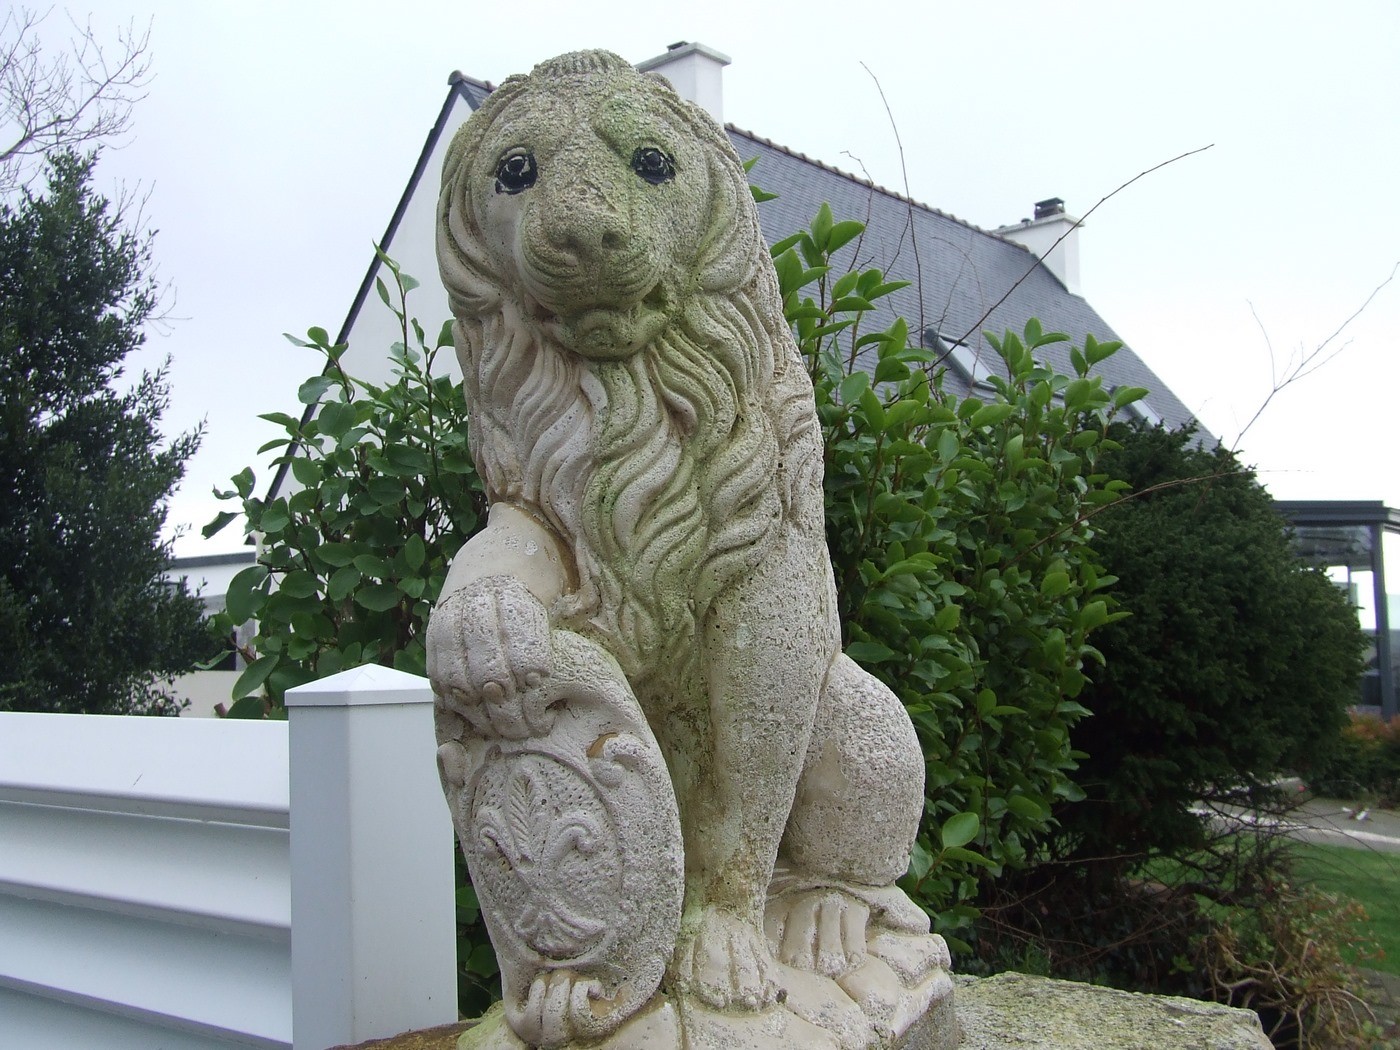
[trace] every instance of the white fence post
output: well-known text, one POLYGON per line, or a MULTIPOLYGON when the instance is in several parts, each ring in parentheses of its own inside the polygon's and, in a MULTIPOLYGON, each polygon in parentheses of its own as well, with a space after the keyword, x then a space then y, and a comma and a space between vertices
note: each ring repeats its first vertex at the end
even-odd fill
POLYGON ((288 691, 290 769, 293 1038, 295 1050, 318 1050, 456 1021, 455 920, 451 821, 435 770, 431 691, 426 679, 369 664, 288 691))

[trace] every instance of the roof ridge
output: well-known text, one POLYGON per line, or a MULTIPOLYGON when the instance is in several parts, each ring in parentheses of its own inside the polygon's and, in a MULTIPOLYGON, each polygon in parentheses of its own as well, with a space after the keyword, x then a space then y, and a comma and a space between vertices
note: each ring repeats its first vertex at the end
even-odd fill
POLYGON ((455 70, 449 75, 448 82, 449 86, 454 86, 459 83, 467 83, 479 88, 489 93, 494 91, 496 86, 489 81, 485 81, 469 76, 459 70, 455 70))
POLYGON ((1019 243, 994 231, 983 228, 954 214, 934 207, 900 192, 882 186, 865 177, 857 176, 744 128, 730 122, 725 125, 727 130, 744 136, 782 153, 931 214, 947 219, 974 231, 1023 248, 1019 243))

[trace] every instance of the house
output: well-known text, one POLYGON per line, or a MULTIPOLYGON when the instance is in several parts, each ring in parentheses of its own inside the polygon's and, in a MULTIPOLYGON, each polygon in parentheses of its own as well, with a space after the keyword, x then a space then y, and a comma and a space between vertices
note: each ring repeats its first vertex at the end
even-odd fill
MULTIPOLYGON (((948 368, 945 387, 959 397, 987 388, 986 381, 1000 363, 980 333, 1022 329, 1029 318, 1038 318, 1046 331, 1062 331, 1078 342, 1088 333, 1103 342, 1120 338, 1081 294, 1078 265, 1080 226, 1057 197, 1038 202, 1031 217, 990 232, 732 125, 725 126, 740 158, 757 158, 751 178, 776 198, 759 203, 760 222, 771 243, 809 225, 822 201, 829 203, 837 219, 854 218, 867 223, 865 235, 836 255, 837 264, 860 269, 875 267, 912 284, 886 299, 888 311, 907 318, 912 335, 942 357, 948 368)), ((444 102, 381 241, 384 251, 422 284, 409 297, 408 310, 432 334, 449 314, 446 294, 438 282, 434 234, 440 170, 454 132, 493 90, 491 84, 454 72, 444 102)), ((390 376, 389 345, 401 338, 396 317, 380 305, 374 291, 376 278, 389 276, 378 259, 373 259, 336 340, 350 345, 343 360, 349 373, 378 382, 390 376)), ((680 93, 722 120, 722 71, 729 58, 701 44, 681 43, 637 67, 667 77, 680 93)), ((1142 419, 1175 427, 1191 421, 1194 415, 1128 346, 1099 366, 1109 387, 1144 387, 1151 393, 1133 408, 1142 419)), ((205 581, 205 602, 220 607, 219 580, 233 575, 221 564, 217 576, 201 575, 197 564, 177 563, 174 573, 205 581)), ((1052 367, 1070 374, 1068 344, 1053 344, 1041 350, 1052 367)), ((283 486, 287 470, 284 465, 271 484, 274 494, 283 486)), ((251 549, 240 558, 247 565, 254 559, 251 549)))
MULTIPOLYGON (((771 243, 809 225, 821 202, 829 202, 837 219, 853 218, 866 222, 866 236, 835 256, 841 266, 877 267, 912 284, 889 298, 889 306, 928 347, 948 353, 948 390, 961 396, 972 392, 998 363, 980 332, 1020 331, 1029 318, 1038 318, 1046 331, 1060 331, 1079 341, 1088 333, 1103 342, 1120 338, 1081 294, 1078 262, 1080 226, 1057 197, 1037 203, 1032 217, 990 232, 729 124, 726 129, 741 159, 757 158, 750 177, 777 198, 759 203, 760 222, 771 243)), ((455 72, 449 79, 449 92, 381 243, 405 271, 423 282, 410 299, 410 310, 431 333, 448 314, 446 294, 438 285, 433 231, 440 170, 453 133, 493 90, 490 84, 455 72)), ((394 317, 380 307, 372 289, 382 267, 376 258, 365 277, 338 338, 350 344, 351 372, 374 377, 375 366, 388 376, 383 349, 399 338, 394 317)), ((680 43, 637 67, 666 76, 682 95, 702 105, 722 121, 721 74, 730 59, 702 44, 680 43)), ((1147 420, 1179 427, 1195 416, 1128 346, 1100 367, 1109 386, 1141 386, 1152 392, 1137 408, 1147 420)), ((1052 367, 1071 371, 1066 343, 1044 348, 1052 367)))

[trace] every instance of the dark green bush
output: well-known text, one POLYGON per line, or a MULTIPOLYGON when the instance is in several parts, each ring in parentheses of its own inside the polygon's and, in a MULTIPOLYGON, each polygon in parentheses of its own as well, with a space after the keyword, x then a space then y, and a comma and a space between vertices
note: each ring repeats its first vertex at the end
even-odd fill
POLYGON ((1038 842, 1032 865, 999 880, 985 906, 975 941, 983 964, 996 968, 1030 952, 1048 960, 1058 976, 1086 978, 1135 989, 1229 998, 1232 981, 1257 990, 1260 1005, 1296 993, 1292 1042, 1345 1020, 1333 1009, 1350 993, 1322 959, 1334 956, 1345 925, 1327 921, 1313 898, 1283 893, 1287 841, 1278 830, 1240 835, 1240 827, 1274 828, 1295 801, 1273 786, 1280 772, 1307 772, 1325 760, 1356 694, 1364 642, 1351 606, 1325 576, 1299 560, 1267 493, 1229 451, 1199 447, 1193 431, 1135 425, 1110 428, 1116 447, 1100 459, 1100 468, 1130 483, 1135 494, 1094 517, 1094 546, 1118 581, 1114 594, 1130 614, 1094 636, 1106 662, 1079 696, 1092 715, 1072 727, 1072 745, 1082 756, 1076 778, 1086 797, 1056 810, 1057 825, 1038 842), (1273 974, 1269 988, 1257 987, 1262 973, 1273 974))
POLYGON ((1194 431, 1134 425, 1114 429, 1121 448, 1104 457, 1101 468, 1130 483, 1136 495, 1096 516, 1096 548, 1119 581, 1116 596, 1131 615, 1096 636, 1106 661, 1080 699, 1095 715, 1075 727, 1073 745, 1085 754, 1077 779, 1087 796, 1082 804, 1057 811, 1059 828, 1046 842, 1054 858, 1137 858, 1198 847, 1204 830, 1193 805, 1264 787, 1280 772, 1308 772, 1326 756, 1357 693, 1363 639, 1350 604, 1322 573, 1300 561, 1268 494, 1230 451, 1198 447, 1194 431))

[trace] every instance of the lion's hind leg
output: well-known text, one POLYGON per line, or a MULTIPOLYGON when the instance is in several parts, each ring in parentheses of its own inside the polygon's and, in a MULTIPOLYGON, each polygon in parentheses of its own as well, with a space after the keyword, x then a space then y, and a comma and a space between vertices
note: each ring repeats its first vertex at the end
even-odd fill
POLYGON ((914 728, 899 699, 885 686, 842 653, 833 661, 824 686, 804 766, 782 843, 782 856, 789 865, 808 874, 869 886, 888 886, 905 873, 923 810, 924 760, 914 728))
POLYGON ((859 964, 881 933, 918 936, 929 933, 929 918, 893 883, 905 873, 923 810, 924 759, 914 729, 902 705, 890 690, 844 655, 837 655, 827 676, 794 806, 787 825, 767 907, 766 928, 778 959, 787 964, 835 977, 859 964))

